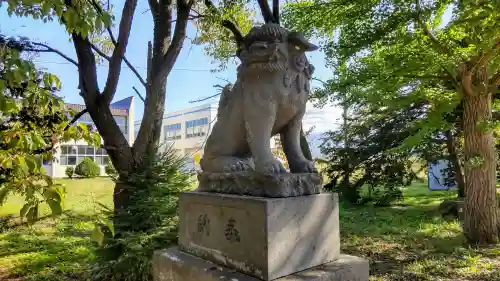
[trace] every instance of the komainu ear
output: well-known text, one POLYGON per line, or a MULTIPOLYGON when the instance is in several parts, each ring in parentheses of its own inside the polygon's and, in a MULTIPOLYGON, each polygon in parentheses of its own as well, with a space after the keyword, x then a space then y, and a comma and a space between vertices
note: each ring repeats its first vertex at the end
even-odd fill
POLYGON ((306 52, 318 50, 318 46, 315 45, 306 40, 302 33, 294 31, 293 31, 288 34, 288 41, 293 44, 296 44, 296 48, 302 49, 302 50, 306 52))

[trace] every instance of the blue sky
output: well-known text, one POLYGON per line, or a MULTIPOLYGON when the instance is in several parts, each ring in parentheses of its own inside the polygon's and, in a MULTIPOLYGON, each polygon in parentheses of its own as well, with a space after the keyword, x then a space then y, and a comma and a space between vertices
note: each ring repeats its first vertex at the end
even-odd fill
MULTIPOLYGON (((234 82, 236 75, 236 65, 232 64, 223 72, 214 73, 209 70, 217 68, 211 57, 205 56, 203 46, 192 45, 191 41, 196 34, 196 30, 191 24, 188 29, 188 37, 185 41, 182 51, 167 81, 167 90, 166 111, 174 111, 197 105, 189 103, 189 101, 213 95, 217 92, 213 85, 219 84, 224 85, 226 80, 234 82)), ((25 36, 36 42, 41 42, 57 49, 76 60, 74 48, 64 27, 56 21, 47 23, 29 18, 8 17, 5 5, 0 10, 0 31, 8 36, 25 36)), ((153 39, 153 24, 147 1, 139 1, 135 14, 126 56, 144 78, 145 78, 147 42, 153 39)), ((62 82, 62 88, 59 94, 67 103, 83 103, 82 99, 78 94, 78 73, 76 67, 56 54, 50 53, 42 53, 34 59, 38 67, 43 68, 59 77, 62 82)), ((317 136, 322 132, 335 127, 336 120, 340 115, 340 109, 329 107, 318 110, 309 104, 304 123, 306 129, 313 125, 315 126, 314 135, 317 136)), ((115 101, 134 95, 135 120, 141 120, 143 112, 143 103, 135 94, 132 88, 134 86, 142 92, 142 87, 135 75, 123 63, 115 101)), ((332 72, 325 66, 323 53, 317 51, 307 55, 316 68, 314 76, 322 80, 327 80, 332 72)), ((103 89, 108 69, 107 64, 103 62, 98 67, 98 73, 99 87, 103 89)), ((118 23, 122 7, 121 1, 111 1, 118 4, 114 8, 118 23)), ((203 102, 208 103, 218 102, 218 97, 203 102)), ((313 81, 313 86, 318 84, 313 81)))
MULTIPOLYGON (((202 46, 192 45, 190 41, 197 33, 193 26, 189 26, 187 39, 173 70, 168 78, 167 87, 167 100, 166 105, 167 111, 179 110, 193 105, 188 101, 216 94, 216 89, 212 85, 226 83, 223 79, 234 81, 236 76, 234 63, 226 71, 217 73, 209 72, 216 67, 211 57, 205 56, 202 46)), ((0 12, 0 31, 5 34, 15 36, 25 36, 34 41, 45 43, 76 59, 74 48, 64 27, 55 22, 45 24, 40 21, 28 18, 9 17, 6 11, 6 7, 1 7, 0 12)), ((147 42, 152 39, 152 18, 148 10, 147 1, 139 1, 135 14, 132 29, 126 56, 145 78, 147 42)), ((42 53, 35 60, 37 65, 60 77, 63 85, 60 95, 64 97, 66 102, 75 103, 83 103, 82 98, 77 94, 78 76, 76 67, 57 55, 50 53, 42 53)), ((133 73, 123 64, 118 88, 115 100, 135 95, 132 86, 141 89, 141 85, 133 73)), ((310 53, 311 62, 315 65, 316 69, 315 77, 324 79, 328 78, 330 72, 324 65, 324 57, 321 52, 310 53)), ((98 66, 98 76, 101 89, 103 88, 108 69, 107 64, 104 63, 98 66)), ((143 110, 142 103, 137 97, 135 103, 136 113, 136 120, 141 118, 143 110)), ((115 9, 118 18, 122 8, 120 3, 115 9)), ((218 98, 206 101, 209 102, 217 102, 218 98)))
MULTIPOLYGON (((196 33, 196 29, 190 24, 183 49, 167 81, 167 90, 166 111, 174 111, 200 104, 191 104, 189 101, 213 95, 217 92, 213 85, 219 84, 224 85, 226 80, 234 82, 236 75, 236 65, 231 64, 226 71, 215 73, 209 71, 217 67, 211 57, 204 55, 203 47, 190 44, 196 33)), ((0 32, 9 36, 25 36, 34 41, 45 43, 76 59, 74 48, 64 27, 55 22, 45 23, 29 18, 8 17, 5 5, 0 8, 0 32)), ((135 14, 126 55, 126 57, 145 78, 147 42, 153 39, 153 25, 147 1, 139 1, 135 14)), ((60 94, 67 103, 83 103, 82 99, 78 94, 78 75, 76 67, 56 54, 48 53, 41 53, 35 60, 37 66, 43 68, 59 77, 62 82, 62 89, 60 94)), ((305 129, 315 126, 313 133, 313 150, 317 152, 318 139, 322 132, 336 128, 342 111, 336 107, 328 106, 321 109, 315 108, 309 103, 304 122, 305 129)), ((142 88, 136 76, 123 64, 115 100, 136 95, 131 87, 136 86, 141 92, 142 88)), ((313 77, 326 81, 331 75, 331 70, 325 67, 325 58, 323 52, 317 51, 308 54, 309 59, 316 69, 313 77)), ((101 90, 107 76, 108 68, 106 62, 98 65, 98 77, 101 90)), ((143 112, 143 102, 136 97, 134 102, 135 110, 135 120, 141 120, 143 112)), ((110 1, 117 4, 114 8, 118 22, 123 5, 123 1, 110 1)), ((451 16, 451 8, 445 12, 443 25, 447 23, 451 16)), ((218 97, 203 102, 208 103, 218 102, 218 97)), ((313 87, 319 83, 313 80, 313 87)))

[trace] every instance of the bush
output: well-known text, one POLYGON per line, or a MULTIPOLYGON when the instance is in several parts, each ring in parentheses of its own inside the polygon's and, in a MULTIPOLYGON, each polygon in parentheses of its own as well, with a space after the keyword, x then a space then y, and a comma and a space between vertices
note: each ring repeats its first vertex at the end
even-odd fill
POLYGON ((106 224, 102 224, 95 231, 102 232, 105 237, 102 245, 96 252, 97 259, 91 271, 91 280, 108 281, 147 281, 151 280, 152 263, 151 258, 155 250, 166 248, 177 243, 177 222, 178 194, 187 189, 190 185, 191 174, 180 172, 184 165, 184 159, 177 156, 173 150, 169 149, 161 155, 146 156, 140 170, 130 174, 125 178, 121 177, 114 180, 122 189, 129 199, 126 210, 107 210, 108 219, 113 221, 113 231, 104 231, 106 224))
POLYGON ((119 176, 118 175, 117 171, 111 162, 107 162, 109 163, 105 166, 105 171, 107 175, 114 179, 115 179, 119 176))
POLYGON ((394 187, 384 187, 382 188, 376 188, 373 193, 372 200, 375 206, 383 207, 387 207, 398 201, 404 200, 403 199, 403 194, 400 188, 394 187))
POLYGON ((70 166, 66 168, 65 173, 68 177, 68 178, 72 179, 74 175, 74 168, 70 166))
POLYGON ((75 170, 75 174, 86 178, 92 178, 96 177, 100 175, 100 167, 90 158, 86 158, 76 166, 75 170))

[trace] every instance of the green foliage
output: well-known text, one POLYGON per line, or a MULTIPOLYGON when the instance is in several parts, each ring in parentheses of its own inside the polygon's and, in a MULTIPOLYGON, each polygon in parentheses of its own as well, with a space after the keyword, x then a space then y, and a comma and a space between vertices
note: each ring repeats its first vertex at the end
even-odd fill
POLYGON ((21 54, 23 42, 19 40, 5 37, 0 34, 0 180, 0 206, 9 194, 18 194, 23 196, 26 203, 20 213, 22 217, 26 216, 30 223, 37 219, 39 204, 44 203, 49 204, 55 215, 59 213, 62 206, 62 188, 54 184, 43 168, 42 161, 51 161, 55 144, 59 142, 82 139, 94 144, 99 144, 100 139, 97 134, 90 133, 86 127, 72 126, 65 130, 69 123, 62 99, 53 93, 61 87, 61 83, 56 76, 36 69, 35 65, 21 54))
POLYGON ((106 27, 110 27, 114 18, 110 11, 103 9, 105 2, 97 1, 69 1, 70 5, 64 4, 68 1, 48 0, 31 0, 27 1, 7 1, 7 10, 9 15, 14 14, 23 17, 31 17, 36 20, 39 19, 45 22, 52 21, 57 17, 60 23, 64 23, 68 33, 76 32, 84 37, 95 34, 101 33, 106 27), (99 11, 95 7, 99 7, 99 11))
MULTIPOLYGON (((317 92, 316 97, 321 101, 345 98, 352 101, 397 110, 423 101, 427 102, 425 115, 409 121, 420 129, 408 137, 403 145, 408 148, 418 144, 427 137, 449 126, 450 121, 446 116, 454 111, 460 103, 462 90, 457 72, 459 65, 490 51, 500 39, 499 25, 500 7, 499 2, 469 1, 454 6, 449 0, 422 1, 416 9, 415 1, 327 1, 323 2, 307 1, 286 5, 284 16, 287 24, 297 28, 325 38, 324 48, 328 62, 335 70, 335 75, 325 85, 325 89, 317 92), (452 15, 450 22, 444 22, 445 11, 452 15)), ((488 73, 490 78, 500 71, 500 56, 493 55, 489 58, 488 73)))
MULTIPOLYGON (((415 133, 419 128, 407 121, 419 117, 425 109, 424 104, 418 104, 411 107, 395 110, 359 105, 352 106, 344 123, 338 131, 327 132, 324 136, 324 141, 320 147, 321 152, 327 159, 326 163, 327 167, 326 172, 330 181, 325 187, 329 189, 338 190, 345 199, 352 203, 359 203, 361 198, 358 191, 367 184, 373 188, 381 188, 391 190, 408 185, 417 177, 412 169, 413 164, 421 159, 427 160, 430 156, 438 158, 443 155, 445 149, 442 143, 442 137, 434 147, 432 141, 407 149, 393 149, 400 146, 407 137, 415 133)), ((434 136, 437 140, 440 136, 434 136)))
POLYGON ((205 55, 212 57, 215 61, 219 63, 217 70, 221 71, 226 69, 227 65, 235 56, 237 48, 233 34, 226 28, 221 25, 224 20, 229 20, 235 23, 239 28, 243 35, 249 32, 255 22, 255 11, 251 8, 245 5, 247 1, 235 0, 237 1, 216 1, 217 11, 207 8, 204 4, 200 3, 200 7, 196 7, 204 16, 197 18, 194 23, 198 30, 197 36, 194 40, 195 44, 204 45, 205 55))
POLYGON ((96 177, 100 175, 100 168, 98 164, 94 162, 91 158, 87 157, 81 162, 76 166, 75 171, 74 171, 76 175, 87 178, 92 178, 96 177))
POLYGON ((65 171, 65 173, 68 177, 68 178, 72 179, 74 175, 74 171, 75 172, 73 167, 69 166, 68 166, 65 171))
POLYGON ((181 172, 185 160, 178 157, 174 150, 169 149, 160 155, 146 156, 142 169, 130 175, 126 182, 116 181, 122 190, 131 197, 126 211, 105 209, 103 215, 96 220, 97 224, 92 235, 96 242, 102 243, 102 247, 97 253, 99 258, 93 270, 93 280, 118 280, 129 281, 151 280, 151 256, 155 250, 165 248, 177 242, 177 223, 178 193, 189 188, 191 175, 181 172), (114 223, 110 224, 111 219, 114 223))
POLYGON ((394 203, 403 200, 403 193, 400 188, 396 187, 384 188, 377 187, 372 189, 370 195, 364 197, 363 199, 365 202, 372 201, 375 206, 382 207, 386 207, 390 206, 394 203))
POLYGON ((105 170, 106 174, 114 179, 117 179, 118 177, 118 173, 117 171, 111 162, 107 162, 109 163, 105 166, 105 170))

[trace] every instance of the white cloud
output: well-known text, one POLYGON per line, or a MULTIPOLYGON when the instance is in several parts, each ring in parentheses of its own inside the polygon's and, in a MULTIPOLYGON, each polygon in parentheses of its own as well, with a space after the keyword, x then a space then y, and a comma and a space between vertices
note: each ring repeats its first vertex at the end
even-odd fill
POLYGON ((314 107, 312 103, 308 102, 306 106, 306 113, 303 119, 303 124, 305 132, 306 131, 313 126, 316 126, 313 130, 314 133, 323 133, 331 130, 335 130, 339 125, 341 120, 342 110, 340 107, 329 104, 324 106, 323 108, 318 108, 314 107))
POLYGON ((306 113, 303 119, 303 124, 305 132, 313 126, 315 126, 311 134, 308 139, 313 157, 320 157, 321 155, 319 148, 319 146, 322 142, 323 133, 332 130, 336 130, 339 126, 341 122, 342 112, 342 108, 331 104, 326 105, 322 108, 318 108, 314 107, 312 103, 308 102, 306 108, 306 113))

